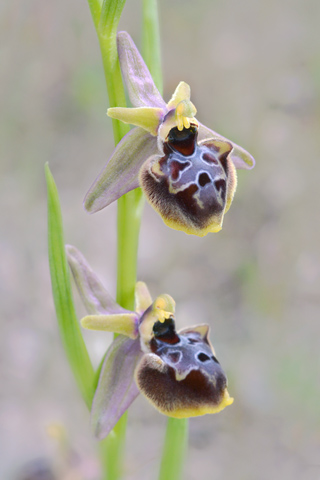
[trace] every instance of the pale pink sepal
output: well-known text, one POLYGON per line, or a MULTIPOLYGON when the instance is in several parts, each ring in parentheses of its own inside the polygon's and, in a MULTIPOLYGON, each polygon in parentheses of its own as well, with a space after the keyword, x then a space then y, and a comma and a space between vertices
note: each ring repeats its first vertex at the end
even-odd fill
POLYGON ((128 90, 130 101, 134 107, 159 107, 166 110, 166 104, 155 85, 150 73, 135 44, 130 36, 127 32, 123 31, 118 33, 117 38, 119 59, 123 78, 128 90))
POLYGON ((132 313, 117 304, 109 294, 97 276, 93 271, 85 258, 79 250, 73 246, 69 245, 66 245, 66 250, 68 262, 71 270, 78 290, 82 300, 89 314, 111 314, 132 313))
POLYGON ((129 407, 138 395, 139 391, 134 379, 134 372, 138 362, 142 356, 139 339, 132 340, 120 335, 112 343, 107 352, 100 375, 97 389, 93 400, 91 416, 91 423, 95 436, 100 440, 106 437, 114 427, 117 422, 129 407))
POLYGON ((90 213, 94 213, 102 209, 128 192, 139 186, 139 181, 138 176, 140 168, 146 159, 157 151, 157 138, 152 136, 146 131, 141 128, 137 127, 129 132, 121 141, 117 146, 108 162, 89 190, 84 201, 84 207, 90 213))

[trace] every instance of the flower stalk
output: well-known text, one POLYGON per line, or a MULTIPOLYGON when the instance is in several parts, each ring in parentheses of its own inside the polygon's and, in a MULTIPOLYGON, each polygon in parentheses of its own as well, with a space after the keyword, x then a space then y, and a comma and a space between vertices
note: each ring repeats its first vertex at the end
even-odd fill
MULTIPOLYGON (((138 238, 140 226, 142 196, 140 192, 133 191, 118 200, 118 216, 117 225, 118 239, 117 262, 117 301, 124 307, 133 308, 134 298, 134 290, 136 279, 138 238)), ((117 29, 121 14, 126 0, 104 0, 99 12, 99 2, 88 0, 98 37, 100 46, 110 106, 126 106, 125 96, 118 57, 116 37, 117 29)), ((125 413, 114 428, 109 437, 100 444, 102 476, 103 480, 116 480, 122 477, 122 456, 126 430, 127 414, 125 413)), ((113 128, 115 144, 117 144, 129 130, 128 126, 116 120, 113 120, 113 128)))
POLYGON ((182 473, 187 448, 188 430, 188 419, 184 419, 168 418, 167 427, 159 476, 159 480, 181 480, 183 471, 182 473))
POLYGON ((160 32, 159 31, 159 21, 157 4, 157 0, 143 0, 143 13, 142 50, 143 56, 154 81, 156 86, 162 95, 163 90, 163 84, 161 64, 160 32))
MULTIPOLYGON (((126 308, 133 308, 134 300, 134 291, 136 280, 138 240, 143 203, 142 193, 139 189, 121 197, 118 201, 118 218, 117 222, 118 238, 117 263, 117 300, 119 304, 126 308)), ((105 0, 102 5, 100 18, 98 23, 95 23, 100 46, 110 106, 126 106, 125 95, 122 80, 118 56, 116 34, 118 25, 123 8, 125 4, 125 0, 105 0)), ((117 120, 113 120, 113 128, 115 144, 118 144, 123 137, 128 133, 130 127, 117 120)))

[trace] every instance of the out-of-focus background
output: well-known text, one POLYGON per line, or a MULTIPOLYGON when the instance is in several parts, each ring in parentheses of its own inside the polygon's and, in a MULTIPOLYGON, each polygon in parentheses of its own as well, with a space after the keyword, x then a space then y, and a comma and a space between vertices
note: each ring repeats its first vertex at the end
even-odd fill
MULTIPOLYGON (((319 39, 320 4, 318 0, 220 1, 160 0, 160 9, 165 99, 169 99, 180 79, 189 83, 200 121, 248 149, 257 159, 255 170, 239 172, 239 184, 232 208, 226 216, 222 232, 201 239, 168 229, 147 204, 144 212, 139 253, 139 278, 147 282, 154 296, 167 291, 176 299, 178 326, 209 322, 216 353, 227 373, 234 404, 219 414, 190 420, 190 446, 184 479, 313 480, 320 479, 320 326, 319 317, 320 257, 319 188, 320 166, 320 58, 319 39)), ((83 197, 114 147, 110 120, 105 115, 108 105, 98 44, 85 0, 45 2, 12 0, 1 5, 1 165, 0 192, 2 209, 0 246, 1 268, 1 315, 0 478, 6 480, 51 480, 49 469, 65 464, 64 479, 98 480, 100 474, 96 458, 97 445, 90 433, 88 412, 80 399, 60 342, 52 301, 46 248, 46 194, 43 164, 48 161, 61 195, 66 241, 80 248, 112 294, 115 290, 116 204, 91 217, 82 210, 83 197), (62 451, 55 425, 63 425, 70 449, 62 451)), ((166 421, 141 397, 130 407, 125 465, 125 480, 149 480, 156 479, 166 421)), ((128 0, 121 24, 140 45, 141 7, 139 0, 128 0)), ((112 338, 109 334, 87 332, 85 337, 96 366, 112 338)), ((85 314, 75 291, 79 316, 85 314)))

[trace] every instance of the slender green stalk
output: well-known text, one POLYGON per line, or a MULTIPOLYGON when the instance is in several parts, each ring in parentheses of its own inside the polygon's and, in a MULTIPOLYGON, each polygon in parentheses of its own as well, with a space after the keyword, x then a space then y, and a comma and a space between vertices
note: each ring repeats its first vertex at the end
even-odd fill
POLYGON ((102 4, 102 0, 88 0, 88 4, 90 9, 93 21, 96 29, 98 28, 99 21, 100 17, 102 4))
MULTIPOLYGON (((188 427, 188 419, 180 419, 168 418, 167 427, 159 475, 159 480, 177 480, 181 477, 187 445, 188 427)), ((160 40, 158 15, 157 0, 143 0, 143 54, 147 65, 160 92, 162 93, 162 87, 163 83, 162 78, 160 51, 160 40)))
POLYGON ((120 305, 130 310, 134 310, 134 292, 137 279, 137 260, 138 244, 141 218, 144 201, 140 188, 130 192, 122 197, 118 201, 118 256, 117 260, 118 264, 117 289, 117 300, 120 305))
MULTIPOLYGON (((117 225, 118 231, 117 272, 117 300, 120 305, 129 309, 133 309, 134 305, 134 294, 137 272, 137 261, 138 241, 143 202, 142 192, 139 188, 118 199, 118 221, 117 225)), ((98 33, 110 105, 111 107, 116 106, 126 106, 125 96, 118 57, 116 40, 117 26, 126 0, 120 0, 116 1, 105 0, 102 6, 101 17, 99 22, 98 33)), ((116 145, 129 130, 128 126, 116 120, 113 120, 113 128, 116 145)))
MULTIPOLYGON (((97 33, 101 51, 105 77, 109 100, 110 107, 119 106, 126 107, 126 102, 120 67, 117 50, 117 43, 116 36, 118 23, 126 0, 104 0, 102 7, 100 20, 97 29, 97 33)), ((115 144, 119 143, 123 136, 130 130, 129 126, 117 120, 113 120, 113 127, 115 144)))
POLYGON ((49 262, 53 295, 60 333, 65 351, 75 378, 81 393, 88 407, 90 409, 94 393, 94 372, 80 329, 78 320, 76 315, 73 301, 69 270, 66 257, 60 203, 57 188, 48 165, 46 163, 45 170, 48 194, 48 242, 49 262))
MULTIPOLYGON (((136 281, 138 240, 143 201, 141 191, 138 189, 122 197, 118 202, 118 218, 117 301, 125 308, 132 309, 134 302, 134 289, 136 281)), ((117 51, 116 38, 117 26, 126 0, 104 0, 100 13, 99 0, 88 0, 90 8, 99 39, 109 99, 110 106, 125 106, 125 96, 123 88, 117 51)), ((160 480, 177 480, 181 475, 187 436, 187 420, 169 419, 160 473, 160 480)), ((150 71, 159 90, 162 91, 162 81, 160 57, 159 25, 156 0, 143 0, 143 54, 150 71)), ((126 419, 124 414, 108 438, 101 443, 101 453, 103 472, 103 480, 118 480, 121 476, 121 454, 125 435, 126 419)), ((128 127, 114 119, 113 126, 115 143, 117 144, 128 131, 128 127)))
POLYGON ((164 86, 163 85, 161 63, 160 35, 159 28, 158 10, 157 5, 157 0, 143 0, 143 30, 142 35, 143 51, 142 49, 143 56, 155 83, 161 94, 164 86))
POLYGON ((181 419, 169 418, 168 420, 161 465, 158 480, 180 480, 182 473, 187 445, 188 429, 188 419, 181 419))
POLYGON ((123 472, 122 463, 127 421, 127 416, 125 413, 117 423, 112 431, 107 438, 100 442, 100 450, 101 466, 103 474, 101 480, 112 480, 121 479, 123 472))
MULTIPOLYGON (((136 280, 138 239, 142 209, 142 192, 138 189, 120 198, 118 202, 118 222, 117 227, 118 233, 117 270, 117 300, 119 304, 128 309, 133 309, 134 303, 134 292, 136 280)), ((126 106, 126 102, 118 56, 116 38, 118 23, 126 0, 104 0, 98 18, 96 16, 98 0, 95 3, 95 8, 93 8, 93 0, 88 0, 99 40, 109 100, 110 106, 126 106)), ((122 455, 125 438, 127 415, 124 414, 108 437, 100 445, 103 480, 119 480, 122 475, 122 455)), ((129 130, 128 126, 116 120, 113 120, 113 128, 115 144, 117 144, 129 130)))

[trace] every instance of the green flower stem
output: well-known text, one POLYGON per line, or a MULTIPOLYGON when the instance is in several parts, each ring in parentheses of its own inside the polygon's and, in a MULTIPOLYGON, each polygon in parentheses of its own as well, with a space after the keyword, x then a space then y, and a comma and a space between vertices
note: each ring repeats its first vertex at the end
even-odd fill
POLYGON ((135 286, 137 279, 137 259, 138 245, 140 226, 144 200, 140 187, 128 193, 118 200, 118 256, 117 260, 118 264, 117 289, 117 302, 126 309, 134 310, 134 296, 135 286))
MULTIPOLYGON (((117 302, 125 308, 134 309, 134 292, 136 280, 138 240, 143 199, 141 191, 138 189, 120 198, 118 202, 118 218, 117 285, 117 302)), ((92 7, 92 0, 88 0, 99 40, 109 100, 110 107, 119 106, 126 106, 126 102, 118 56, 116 36, 118 24, 126 0, 104 0, 98 20, 92 7)), ((122 475, 122 456, 126 429, 127 415, 124 414, 108 437, 100 445, 101 461, 103 480, 118 480, 122 475)), ((117 144, 129 130, 128 126, 117 120, 113 120, 113 128, 115 144, 117 144)))
MULTIPOLYGON (((110 107, 120 106, 125 108, 126 104, 125 95, 118 56, 116 35, 118 23, 126 0, 105 0, 103 3, 99 23, 97 29, 97 33, 101 51, 105 77, 109 100, 110 107)), ((113 127, 115 144, 119 143, 123 136, 130 130, 129 126, 117 120, 113 120, 113 127)))
MULTIPOLYGON (((181 477, 187 445, 188 429, 188 419, 177 419, 168 417, 167 428, 160 469, 159 480, 177 480, 181 477)), ((163 87, 161 64, 160 41, 157 0, 143 0, 143 53, 144 59, 151 73, 155 83, 161 94, 163 87)))
MULTIPOLYGON (((137 259, 138 241, 143 202, 142 192, 139 188, 119 199, 118 204, 118 227, 117 278, 117 300, 119 304, 125 308, 134 309, 134 294, 137 272, 137 259)), ((126 0, 105 0, 102 6, 101 15, 97 31, 101 50, 110 106, 126 106, 125 94, 123 86, 120 67, 118 58, 116 38, 118 23, 126 0)), ((129 130, 128 126, 117 120, 113 120, 113 127, 115 143, 116 145, 129 130)))
POLYGON ((71 368, 81 393, 89 409, 90 409, 94 393, 94 385, 95 377, 94 372, 80 329, 78 320, 75 311, 73 300, 69 269, 66 257, 60 203, 57 188, 48 165, 46 163, 45 170, 48 194, 48 240, 49 262, 53 295, 60 333, 65 351, 67 355, 71 368))
POLYGON ((92 17, 96 30, 98 28, 100 16, 101 14, 102 0, 88 0, 88 3, 92 17))
POLYGON ((142 35, 143 51, 142 49, 143 56, 155 83, 159 91, 162 95, 163 86, 161 62, 160 38, 157 0, 143 0, 143 30, 142 35))
POLYGON ((188 428, 188 419, 184 419, 168 418, 166 434, 161 465, 160 467, 159 480, 179 480, 182 476, 182 472, 185 456, 187 446, 188 428))
POLYGON ((110 434, 104 440, 100 442, 100 449, 101 467, 103 474, 101 480, 113 480, 120 479, 123 473, 122 460, 125 440, 127 420, 127 416, 125 413, 120 419, 110 434))

